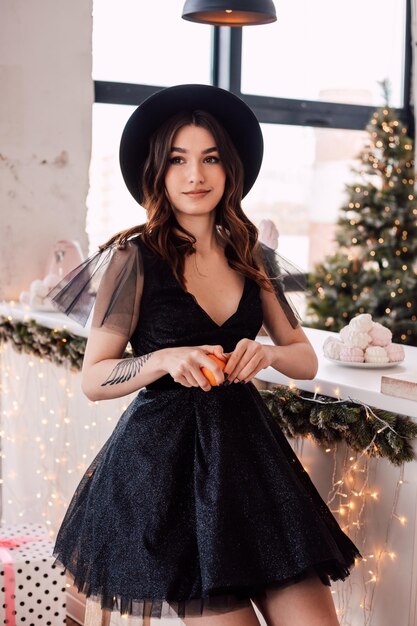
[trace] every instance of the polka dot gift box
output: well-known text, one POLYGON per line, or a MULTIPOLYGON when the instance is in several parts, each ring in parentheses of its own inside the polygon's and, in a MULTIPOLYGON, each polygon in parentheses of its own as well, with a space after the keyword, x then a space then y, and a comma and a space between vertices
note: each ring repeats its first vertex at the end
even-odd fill
POLYGON ((0 624, 7 626, 62 626, 66 620, 66 581, 64 570, 53 565, 54 560, 52 556, 53 543, 49 539, 46 527, 41 524, 19 524, 0 526, 0 570, 1 583, 0 624))

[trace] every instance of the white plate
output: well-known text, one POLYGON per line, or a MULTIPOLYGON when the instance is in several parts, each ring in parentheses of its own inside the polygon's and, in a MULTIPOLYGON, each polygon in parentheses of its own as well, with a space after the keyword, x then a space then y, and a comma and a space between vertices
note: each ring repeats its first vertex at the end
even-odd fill
POLYGON ((379 363, 357 362, 350 362, 333 359, 324 355, 323 355, 327 360, 340 366, 357 368, 366 369, 383 369, 396 367, 404 362, 403 361, 397 362, 379 363))

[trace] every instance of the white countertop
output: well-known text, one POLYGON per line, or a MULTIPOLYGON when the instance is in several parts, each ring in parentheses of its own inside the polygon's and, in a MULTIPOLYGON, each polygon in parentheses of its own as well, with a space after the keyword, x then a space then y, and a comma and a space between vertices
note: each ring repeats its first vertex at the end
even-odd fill
MULTIPOLYGON (((329 361, 324 357, 322 347, 325 340, 328 336, 335 336, 339 334, 322 330, 307 328, 303 328, 313 347, 319 359, 319 369, 314 380, 299 380, 291 379, 272 368, 268 367, 256 376, 261 380, 272 383, 288 385, 293 382, 297 388, 334 397, 358 399, 368 405, 417 418, 417 402, 386 395, 380 392, 381 378, 384 375, 407 373, 417 375, 417 347, 404 345, 405 359, 401 364, 392 367, 380 369, 363 369, 343 366, 329 361)), ((256 339, 262 343, 273 344, 272 340, 266 336, 260 336, 256 339)))
MULTIPOLYGON (((317 375, 314 380, 299 380, 291 379, 270 367, 260 372, 256 378, 267 382, 287 385, 294 384, 297 388, 308 391, 321 393, 333 397, 357 399, 369 405, 417 418, 417 401, 398 398, 380 393, 381 375, 398 374, 410 374, 417 375, 417 347, 404 345, 405 359, 400 365, 382 369, 362 369, 343 366, 329 361, 323 356, 322 347, 326 337, 338 334, 316 329, 305 328, 303 329, 313 346, 319 359, 319 367, 317 375)), ((7 302, 3 301, 0 305, 0 315, 10 316, 23 321, 33 319, 38 323, 49 328, 65 329, 79 336, 88 337, 88 327, 81 326, 63 314, 55 312, 34 311, 18 303, 7 302)), ((258 336, 257 340, 263 343, 273 343, 269 336, 258 336)))

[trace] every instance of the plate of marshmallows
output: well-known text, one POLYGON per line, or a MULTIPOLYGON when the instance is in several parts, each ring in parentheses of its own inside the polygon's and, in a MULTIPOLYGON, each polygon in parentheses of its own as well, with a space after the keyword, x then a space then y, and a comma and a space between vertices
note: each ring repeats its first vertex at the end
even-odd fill
POLYGON ((373 322, 371 314, 359 314, 350 320, 349 324, 342 328, 337 336, 328 337, 323 344, 323 352, 325 357, 336 364, 349 367, 366 368, 386 368, 398 366, 405 358, 403 346, 392 342, 392 333, 390 329, 377 322, 373 322))

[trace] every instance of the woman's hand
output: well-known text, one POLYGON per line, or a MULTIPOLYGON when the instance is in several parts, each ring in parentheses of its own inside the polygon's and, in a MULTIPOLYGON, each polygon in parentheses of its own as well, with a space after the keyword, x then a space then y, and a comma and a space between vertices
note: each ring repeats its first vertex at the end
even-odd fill
POLYGON ((224 376, 221 368, 211 359, 206 355, 213 354, 222 360, 226 360, 226 356, 221 345, 200 345, 202 346, 168 348, 164 350, 163 369, 177 382, 187 387, 200 387, 205 391, 211 390, 211 385, 202 372, 201 367, 206 367, 212 371, 218 385, 224 383, 224 376))
POLYGON ((234 352, 224 354, 228 360, 227 364, 224 370, 224 375, 228 374, 228 380, 230 383, 235 382, 248 382, 255 377, 258 372, 271 365, 272 360, 271 347, 246 338, 244 338, 237 343, 234 352))

